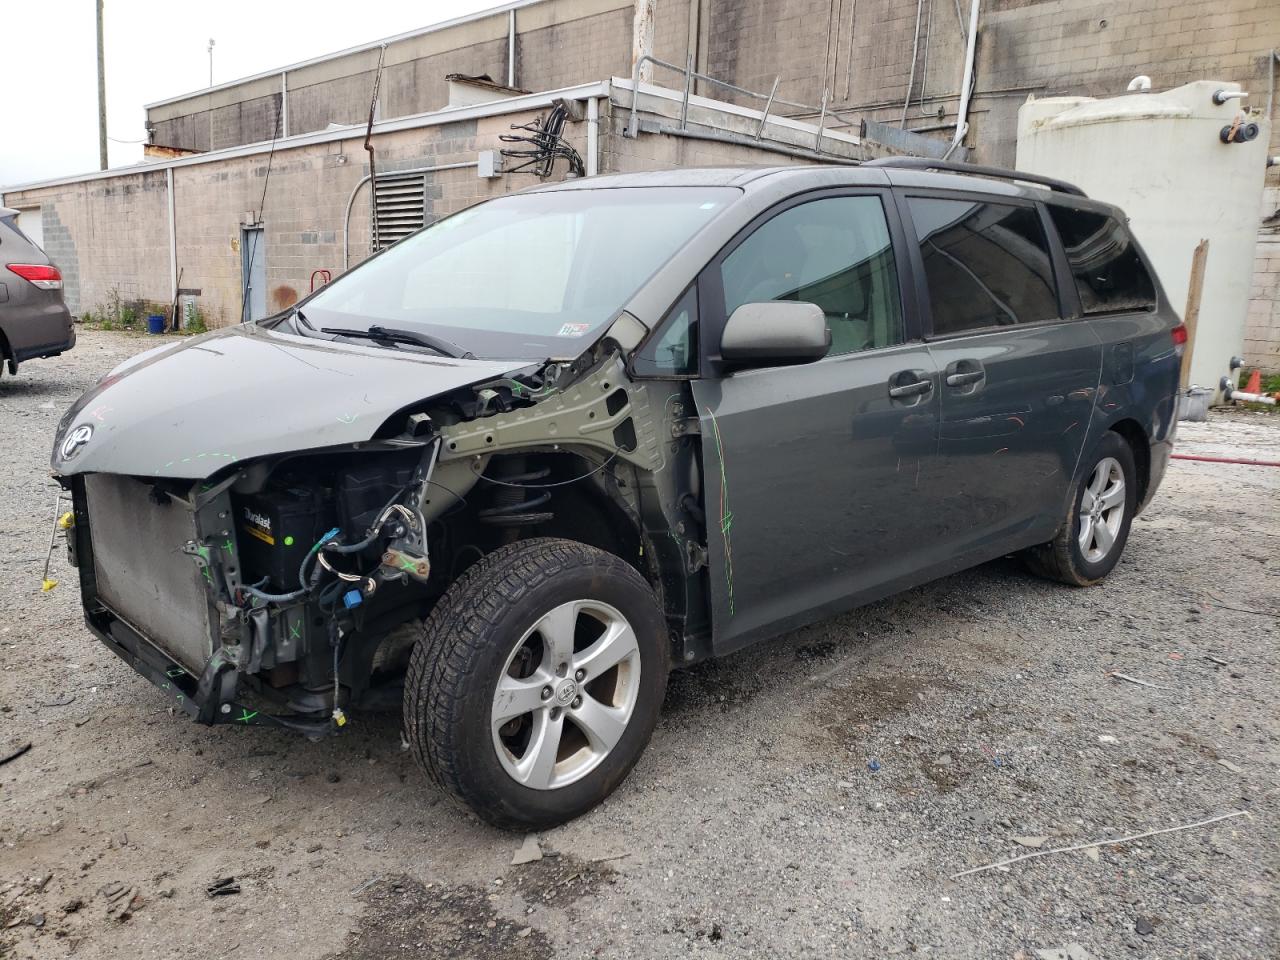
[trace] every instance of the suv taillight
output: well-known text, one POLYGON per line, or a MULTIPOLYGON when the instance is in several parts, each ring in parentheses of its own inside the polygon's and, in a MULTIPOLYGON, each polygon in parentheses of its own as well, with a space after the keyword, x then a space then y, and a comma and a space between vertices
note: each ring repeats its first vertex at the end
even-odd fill
POLYGON ((1188 332, 1185 324, 1181 323, 1172 328, 1171 333, 1172 341, 1175 347, 1184 347, 1188 340, 1188 332))
POLYGON ((49 265, 22 264, 18 263, 6 265, 10 271, 28 281, 41 290, 61 290, 63 285, 61 275, 57 268, 49 265))

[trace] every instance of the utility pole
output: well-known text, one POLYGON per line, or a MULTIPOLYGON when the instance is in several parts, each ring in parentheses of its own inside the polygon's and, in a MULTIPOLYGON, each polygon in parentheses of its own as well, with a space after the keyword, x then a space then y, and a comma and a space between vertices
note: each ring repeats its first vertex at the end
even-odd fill
MULTIPOLYGON (((644 56, 653 55, 656 0, 635 0, 633 19, 633 35, 632 66, 634 71, 636 63, 644 56)), ((652 81, 653 68, 651 63, 645 62, 640 66, 639 79, 641 83, 648 83, 652 81)))
POLYGON ((104 51, 103 0, 96 0, 97 63, 99 138, 100 170, 106 170, 108 166, 105 78, 104 51))
POLYGON ((209 73, 209 86, 213 87, 213 51, 215 44, 214 38, 210 38, 208 43, 209 73))

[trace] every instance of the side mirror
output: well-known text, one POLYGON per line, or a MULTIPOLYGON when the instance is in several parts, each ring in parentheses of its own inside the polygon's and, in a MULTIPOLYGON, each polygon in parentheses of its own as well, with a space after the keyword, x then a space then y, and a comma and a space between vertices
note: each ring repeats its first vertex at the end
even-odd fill
POLYGON ((817 304, 789 301, 770 301, 742 304, 729 317, 723 332, 720 349, 721 357, 731 368, 764 367, 809 363, 823 358, 830 348, 831 336, 823 310, 817 304))

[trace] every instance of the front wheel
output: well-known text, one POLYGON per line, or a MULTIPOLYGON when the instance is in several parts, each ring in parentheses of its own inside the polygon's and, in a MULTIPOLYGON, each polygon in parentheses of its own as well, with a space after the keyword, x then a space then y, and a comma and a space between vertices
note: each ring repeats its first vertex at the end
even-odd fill
POLYGON ((1132 449, 1118 433, 1108 432, 1102 437, 1084 466, 1067 516, 1054 540, 1026 551, 1024 558, 1034 573, 1075 586, 1088 586, 1098 583, 1108 575, 1118 562, 1126 543, 1137 502, 1136 473, 1132 449))
POLYGON ((411 659, 405 686, 404 717, 406 736, 418 762, 435 782, 491 824, 508 829, 541 829, 572 819, 597 805, 620 784, 640 756, 656 723, 665 690, 669 662, 664 618, 651 588, 633 567, 617 557, 590 546, 566 540, 535 539, 500 548, 466 571, 446 592, 427 619, 411 659))

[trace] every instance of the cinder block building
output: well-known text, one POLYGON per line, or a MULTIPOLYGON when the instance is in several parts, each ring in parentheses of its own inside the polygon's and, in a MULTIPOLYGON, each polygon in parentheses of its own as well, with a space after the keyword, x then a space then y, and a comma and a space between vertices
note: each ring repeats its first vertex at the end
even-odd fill
MULTIPOLYGON (((3 189, 3 204, 39 213, 46 250, 64 269, 72 309, 86 311, 110 295, 166 301, 189 289, 214 324, 240 320, 246 284, 258 295, 248 313, 282 308, 309 290, 313 270, 341 271, 388 237, 375 237, 363 135, 379 60, 382 66, 374 129, 380 204, 393 194, 413 225, 531 182, 527 173, 478 176, 481 153, 503 149, 499 136, 565 102, 572 112, 564 131, 590 173, 701 163, 852 161, 885 153, 966 156, 980 163, 1014 164, 1018 108, 1031 96, 1116 96, 1139 74, 1160 90, 1203 78, 1240 83, 1255 117, 1273 120, 1280 26, 1280 5, 1273 0, 1224 0, 1208 6, 1186 0, 982 0, 978 8, 970 99, 963 99, 972 0, 516 0, 492 10, 147 105, 147 125, 156 159, 139 167, 3 189), (632 77, 639 52, 653 54, 642 66, 638 115, 632 128, 632 77), (488 84, 448 80, 449 75, 492 78, 488 84), (690 107, 683 107, 687 66, 697 74, 689 81, 690 107)), ((1280 166, 1267 170, 1244 349, 1246 362, 1280 371, 1280 166)), ((1280 155, 1280 131, 1272 124, 1269 154, 1280 155)))

